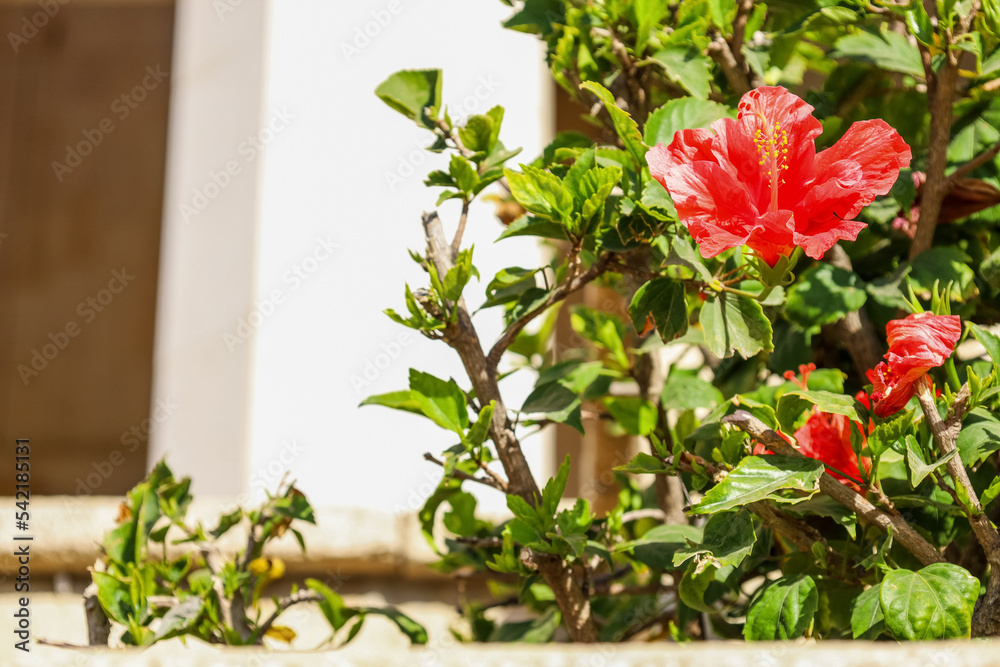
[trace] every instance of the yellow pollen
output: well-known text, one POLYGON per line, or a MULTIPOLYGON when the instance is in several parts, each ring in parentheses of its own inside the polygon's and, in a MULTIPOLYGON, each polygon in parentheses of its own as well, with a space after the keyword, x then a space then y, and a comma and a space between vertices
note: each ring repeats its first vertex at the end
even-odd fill
POLYGON ((778 185, 785 182, 782 178, 779 182, 778 175, 781 171, 790 168, 783 162, 788 153, 788 138, 787 131, 781 129, 780 122, 776 122, 769 127, 766 118, 761 114, 759 118, 763 127, 756 129, 753 139, 761 159, 759 163, 762 166, 767 165, 766 175, 771 181, 770 211, 778 211, 778 185))

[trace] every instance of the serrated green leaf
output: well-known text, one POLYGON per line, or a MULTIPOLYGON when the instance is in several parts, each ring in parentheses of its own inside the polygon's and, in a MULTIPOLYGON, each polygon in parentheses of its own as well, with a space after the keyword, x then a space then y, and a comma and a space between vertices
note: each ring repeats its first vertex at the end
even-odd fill
POLYGON ((809 627, 818 608, 819 596, 814 580, 808 576, 783 577, 769 584, 755 601, 751 603, 744 629, 744 636, 747 640, 767 641, 793 639, 802 636, 809 627))
POLYGON ((778 401, 776 414, 781 430, 789 435, 795 431, 795 423, 803 411, 815 406, 822 412, 847 416, 851 421, 860 422, 860 417, 857 412, 855 399, 851 396, 825 391, 810 391, 798 390, 785 393, 778 401))
POLYGON ((864 282, 855 273, 828 263, 819 263, 802 273, 786 294, 785 314, 789 319, 805 329, 816 327, 835 322, 849 313, 855 312, 862 308, 867 298, 864 282))
POLYGON ((920 640, 966 638, 970 636, 972 611, 980 590, 980 582, 961 566, 948 563, 935 563, 915 572, 903 569, 889 571, 881 583, 880 600, 886 626, 898 640, 920 640))
POLYGON ((648 116, 644 131, 644 142, 651 147, 661 143, 670 144, 676 132, 686 129, 705 128, 718 119, 733 116, 732 111, 724 105, 709 100, 687 97, 670 100, 648 116))
POLYGON ((642 285, 635 293, 629 307, 629 314, 636 329, 640 332, 648 316, 652 316, 658 332, 664 341, 670 341, 684 334, 688 327, 688 315, 683 284, 670 278, 656 278, 642 285))
POLYGON ((586 81, 579 86, 589 91, 598 97, 610 115, 617 134, 622 141, 628 153, 634 162, 634 168, 641 169, 645 164, 645 155, 647 148, 643 143, 636 123, 627 112, 618 107, 611 93, 600 84, 594 81, 586 81))
POLYGON ((871 640, 877 638, 885 629, 884 618, 879 597, 881 584, 879 583, 861 593, 854 601, 852 606, 851 623, 853 638, 871 640))
POLYGON ((712 515, 705 526, 703 539, 700 544, 680 549, 674 554, 673 567, 679 567, 689 559, 698 555, 708 556, 716 567, 738 566, 752 551, 757 539, 753 514, 742 509, 736 512, 724 512, 712 515))
POLYGON ((663 67, 668 77, 697 98, 707 98, 711 91, 712 61, 694 48, 683 45, 674 45, 665 48, 653 54, 652 59, 663 67))
POLYGON ((762 351, 769 351, 773 349, 773 333, 770 321, 764 314, 761 305, 756 301, 747 297, 723 293, 706 301, 702 308, 700 320, 704 333, 705 341, 712 353, 721 358, 727 358, 736 353, 747 359, 762 351))
POLYGON ((702 500, 688 511, 692 514, 710 514, 738 508, 759 500, 770 499, 787 502, 789 499, 774 495, 777 491, 790 489, 814 493, 819 489, 819 479, 825 469, 820 461, 806 457, 764 456, 752 456, 744 458, 725 478, 706 493, 702 500))

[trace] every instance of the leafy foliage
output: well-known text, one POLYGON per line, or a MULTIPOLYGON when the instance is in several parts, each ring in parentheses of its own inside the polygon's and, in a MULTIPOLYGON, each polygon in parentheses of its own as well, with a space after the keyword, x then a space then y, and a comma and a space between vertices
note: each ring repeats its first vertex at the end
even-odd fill
MULTIPOLYGON (((589 3, 560 0, 504 1, 513 11, 505 26, 541 40, 551 74, 596 130, 559 133, 540 155, 515 167, 501 141, 502 108, 455 125, 445 109, 439 72, 401 72, 377 89, 383 100, 435 136, 431 150, 450 152, 449 169, 430 173, 426 184, 467 205, 492 185, 503 227, 496 240, 533 235, 551 250, 551 262, 536 267, 514 257, 495 276, 485 278, 485 299, 472 307, 502 309, 505 333, 488 352, 459 319, 474 269, 471 249, 454 252, 442 277, 432 257, 413 256, 429 276, 426 288, 404 291, 407 317, 388 310, 389 317, 457 350, 471 373, 467 381, 411 372, 409 389, 371 397, 364 402, 422 415, 443 429, 442 480, 419 514, 425 535, 441 556, 438 569, 492 574, 493 603, 470 602, 464 610, 469 630, 455 633, 469 641, 552 641, 565 631, 578 640, 668 637, 679 642, 703 636, 702 617, 720 637, 766 640, 803 637, 925 639, 969 636, 980 584, 991 575, 981 566, 962 567, 977 541, 966 518, 997 510, 1000 391, 995 364, 1000 362, 1000 238, 997 234, 1000 164, 992 148, 1000 138, 998 11, 988 2, 971 17, 972 3, 775 2, 629 0, 589 3), (816 151, 835 145, 857 121, 885 120, 912 149, 913 160, 889 191, 859 212, 857 240, 841 241, 819 260, 802 260, 799 250, 772 263, 759 254, 762 241, 705 255, 684 226, 691 202, 676 201, 651 173, 655 145, 665 143, 699 163, 691 138, 726 130, 747 91, 763 86, 785 86, 807 101, 822 128, 816 151), (885 326, 906 311, 960 316, 969 333, 963 353, 925 370, 959 435, 951 445, 939 441, 915 404, 883 419, 875 414, 871 371, 886 348, 885 326), (636 438, 642 450, 587 486, 581 458, 564 461, 548 484, 523 484, 526 472, 515 460, 525 431, 555 426, 636 438), (951 134, 931 133, 933 90, 950 66, 957 81, 951 134), (505 492, 511 518, 497 523, 477 517, 474 482, 505 492), (499 402, 501 368, 536 378, 520 407, 499 402), (932 181, 947 191, 930 242, 923 240, 932 181), (887 531, 859 518, 862 506, 904 522, 908 531, 887 531), (501 624, 489 605, 520 605, 530 618, 501 624), (561 303, 591 283, 603 297, 561 310, 561 303), (475 347, 485 352, 485 376, 468 361, 475 347), (592 633, 570 618, 588 604, 592 633), (583 591, 576 607, 557 592, 583 591), (957 460, 968 470, 968 485, 954 471, 957 460), (555 570, 573 579, 553 586, 555 570), (667 476, 684 502, 667 493, 667 476), (931 165, 932 149, 948 163, 931 165), (585 497, 563 497, 575 485, 585 497)), ((729 176, 752 180, 779 164, 778 144, 762 136, 729 176)), ((844 158, 815 190, 845 188, 863 169, 844 158)), ((819 228, 838 224, 854 202, 846 196, 819 228)), ((794 174, 768 173, 760 188, 775 188, 794 174)))

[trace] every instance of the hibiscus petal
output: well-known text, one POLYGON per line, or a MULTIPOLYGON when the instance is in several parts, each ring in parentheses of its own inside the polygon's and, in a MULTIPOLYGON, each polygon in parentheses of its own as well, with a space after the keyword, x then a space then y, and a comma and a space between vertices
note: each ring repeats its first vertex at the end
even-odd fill
POLYGON ((900 169, 907 167, 910 163, 912 155, 909 147, 895 130, 881 119, 856 121, 833 146, 815 156, 816 183, 823 183, 831 179, 843 167, 838 164, 846 160, 856 163, 863 173, 861 178, 853 187, 859 192, 859 200, 850 211, 840 211, 841 216, 848 219, 852 218, 879 195, 887 194, 898 177, 900 169))
POLYGON ((962 331, 961 322, 959 316, 940 316, 929 313, 915 313, 903 319, 890 321, 887 326, 887 336, 889 344, 889 351, 886 356, 890 365, 897 374, 909 374, 915 370, 920 374, 933 367, 941 366, 951 355, 962 331))
POLYGON ((884 362, 880 362, 877 366, 866 373, 868 379, 874 386, 870 397, 874 412, 879 418, 884 418, 897 412, 905 406, 913 395, 915 390, 914 380, 907 377, 896 375, 891 367, 884 362))
POLYGON ((769 188, 770 182, 766 175, 766 169, 761 164, 761 158, 757 148, 743 124, 731 118, 724 118, 714 122, 711 127, 715 132, 715 138, 711 145, 714 160, 718 163, 736 180, 744 184, 758 210, 768 209, 769 188), (761 200, 762 195, 765 199, 761 200))
POLYGON ((862 480, 858 460, 851 444, 850 429, 850 422, 847 417, 840 415, 832 415, 815 411, 804 425, 797 430, 794 435, 799 451, 807 456, 821 461, 829 467, 828 472, 844 483, 858 490, 859 486, 851 480, 862 480))
POLYGON ((662 184, 664 174, 672 168, 687 163, 706 160, 710 161, 714 160, 711 146, 714 136, 711 132, 705 129, 690 129, 676 132, 669 146, 662 143, 656 145, 647 152, 646 159, 652 176, 662 184))
POLYGON ((739 104, 738 119, 745 128, 749 137, 754 137, 759 129, 765 138, 776 129, 787 134, 787 153, 783 154, 782 163, 789 169, 783 170, 782 177, 786 182, 787 191, 800 196, 794 186, 805 182, 812 172, 815 153, 815 140, 822 132, 822 124, 811 115, 815 108, 783 87, 771 87, 763 86, 744 94, 739 104))
POLYGON ((758 225, 756 210, 745 187, 730 176, 727 171, 714 162, 701 161, 674 167, 665 173, 661 182, 671 195, 680 220, 687 226, 693 237, 699 244, 703 257, 712 257, 726 250, 743 244, 758 225))
POLYGON ((755 251, 772 267, 776 264, 780 256, 789 256, 794 249, 795 245, 793 238, 794 217, 792 211, 782 210, 781 211, 767 212, 759 218, 760 226, 754 231, 746 242, 749 247, 755 251))

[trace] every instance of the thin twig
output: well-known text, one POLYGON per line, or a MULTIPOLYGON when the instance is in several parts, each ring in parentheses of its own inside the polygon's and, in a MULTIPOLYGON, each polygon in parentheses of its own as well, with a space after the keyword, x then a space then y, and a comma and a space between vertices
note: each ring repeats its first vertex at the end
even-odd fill
MULTIPOLYGON (((939 451, 944 456, 954 451, 957 447, 957 438, 961 428, 961 421, 966 411, 971 392, 967 383, 962 388, 955 397, 946 421, 942 421, 934 398, 933 390, 927 382, 923 380, 918 387, 916 394, 939 451)), ((991 524, 983 509, 960 456, 954 455, 945 465, 956 486, 961 485, 969 499, 970 507, 963 507, 967 514, 970 524, 988 559, 993 560, 1000 552, 1000 534, 991 524)))
POLYGON ((470 203, 468 199, 463 199, 462 209, 455 235, 451 244, 452 253, 453 257, 457 257, 459 251, 461 246, 462 239, 466 226, 469 210, 470 203))
POLYGON ((275 610, 258 628, 256 632, 258 640, 262 639, 280 615, 289 608, 294 605, 303 602, 318 602, 323 600, 322 596, 315 592, 310 590, 303 590, 283 598, 279 599, 275 610))
POLYGON ((588 270, 565 281, 552 290, 542 304, 526 314, 510 325, 498 341, 494 344, 487 358, 487 362, 494 370, 498 364, 503 353, 514 341, 519 333, 533 320, 553 305, 580 289, 606 271, 611 260, 612 254, 606 253, 599 258, 588 270))
MULTIPOLYGON (((894 537, 925 565, 945 561, 940 553, 918 533, 900 516, 893 516, 879 509, 858 493, 842 484, 824 470, 820 478, 820 490, 827 495, 854 512, 863 520, 882 529, 892 529, 894 537)), ((804 456, 764 423, 745 410, 738 410, 731 415, 723 418, 723 423, 731 425, 749 434, 775 453, 786 456, 804 456)))
POLYGON ((948 181, 953 184, 957 181, 994 158, 1000 153, 1000 141, 989 149, 978 155, 963 165, 955 169, 948 177, 948 181))
MULTIPOLYGON (((474 476, 459 470, 454 470, 451 475, 457 479, 479 483, 501 491, 506 493, 506 484, 490 470, 491 476, 483 478, 474 476)), ((446 464, 439 460, 429 453, 423 455, 424 459, 444 468, 446 464)))

